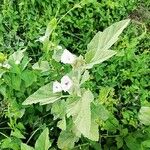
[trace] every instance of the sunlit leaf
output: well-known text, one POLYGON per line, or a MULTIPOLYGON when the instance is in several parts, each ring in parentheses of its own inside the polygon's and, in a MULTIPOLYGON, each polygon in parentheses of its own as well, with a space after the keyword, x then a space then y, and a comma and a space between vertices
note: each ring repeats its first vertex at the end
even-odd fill
POLYGON ((89 137, 91 125, 91 111, 90 104, 93 100, 94 98, 92 93, 90 93, 92 92, 88 90, 84 92, 80 100, 76 101, 69 105, 68 109, 67 110, 67 114, 68 116, 72 116, 73 117, 73 121, 76 127, 85 137, 89 137))
POLYGON ((35 144, 35 150, 48 150, 51 145, 51 143, 49 139, 49 131, 47 127, 41 134, 37 140, 35 144))
POLYGON ((13 54, 9 56, 8 61, 10 63, 20 64, 20 63, 24 56, 24 53, 26 49, 22 49, 24 50, 19 50, 13 53, 13 54))
POLYGON ((27 145, 28 144, 21 143, 21 150, 34 150, 34 148, 27 145))
POLYGON ((36 63, 31 67, 35 70, 40 70, 41 72, 45 72, 51 69, 50 68, 48 61, 41 61, 36 63))
POLYGON ((61 131, 60 136, 59 136, 57 144, 60 149, 69 150, 67 149, 72 149, 74 146, 76 141, 77 142, 78 141, 78 137, 75 136, 72 132, 66 131, 61 131))
POLYGON ((52 84, 50 83, 46 85, 45 85, 40 88, 34 93, 27 98, 23 103, 23 105, 30 105, 36 103, 41 103, 39 104, 43 105, 47 104, 52 103, 60 99, 61 97, 61 93, 53 93, 52 88, 52 84))
MULTIPOLYGON (((87 63, 86 68, 89 69, 93 67, 94 65, 99 64, 106 60, 110 58, 114 55, 116 54, 116 52, 112 50, 101 50, 100 54, 96 54, 90 61, 91 62, 87 63)), ((91 51, 90 54, 91 52, 90 57, 94 54, 91 53, 95 53, 91 51)))
POLYGON ((139 115, 138 116, 141 123, 145 125, 150 125, 150 107, 143 106, 143 108, 142 106, 139 112, 139 115))
POLYGON ((108 59, 114 55, 116 54, 116 52, 111 50, 108 50, 118 39, 119 36, 129 23, 130 21, 131 20, 127 19, 119 22, 115 23, 109 27, 107 28, 102 32, 99 31, 94 37, 88 45, 87 48, 87 52, 85 56, 86 61, 88 65, 87 68, 91 68, 94 66, 92 65, 98 64, 108 59))

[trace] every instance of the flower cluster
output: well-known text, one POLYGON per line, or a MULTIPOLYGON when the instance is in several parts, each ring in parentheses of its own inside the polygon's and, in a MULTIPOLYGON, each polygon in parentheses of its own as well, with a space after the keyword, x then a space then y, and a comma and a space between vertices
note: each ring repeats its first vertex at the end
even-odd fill
POLYGON ((69 91, 73 84, 72 80, 69 78, 70 77, 66 75, 61 78, 61 83, 60 83, 57 81, 53 82, 53 93, 62 92, 60 91, 65 91, 65 92, 69 91))
MULTIPOLYGON (((61 83, 57 82, 59 81, 54 81, 53 84, 53 93, 62 92, 60 91, 65 91, 65 92, 69 91, 73 84, 72 80, 69 78, 70 77, 66 75, 61 78, 61 83)), ((73 64, 75 62, 76 58, 77 57, 66 49, 65 48, 61 56, 61 62, 65 64, 73 64)), ((57 47, 60 49, 62 49, 62 47, 60 46, 57 47)))

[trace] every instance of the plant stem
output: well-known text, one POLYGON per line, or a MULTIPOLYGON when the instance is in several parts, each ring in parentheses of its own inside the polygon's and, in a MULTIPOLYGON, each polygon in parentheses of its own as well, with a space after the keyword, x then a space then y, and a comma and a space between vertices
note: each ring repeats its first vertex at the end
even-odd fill
POLYGON ((74 7, 73 7, 68 11, 58 20, 57 25, 58 25, 63 18, 69 13, 80 5, 82 1, 78 4, 75 4, 74 7))
POLYGON ((10 138, 8 136, 1 132, 0 133, 0 134, 7 138, 10 138))

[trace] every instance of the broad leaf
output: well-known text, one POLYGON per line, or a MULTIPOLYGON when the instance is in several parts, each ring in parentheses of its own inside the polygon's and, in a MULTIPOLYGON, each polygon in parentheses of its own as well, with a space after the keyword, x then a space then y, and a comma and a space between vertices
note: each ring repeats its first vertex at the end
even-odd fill
POLYGON ((21 75, 21 79, 25 82, 25 86, 28 87, 33 84, 33 83, 37 81, 37 78, 33 71, 25 70, 24 70, 21 75))
POLYGON ((57 127, 58 127, 62 130, 66 130, 66 118, 65 117, 61 119, 63 120, 61 120, 57 123, 57 127))
POLYGON ((52 88, 52 84, 50 83, 48 84, 43 86, 34 93, 27 98, 23 103, 23 105, 30 105, 36 103, 41 103, 39 104, 43 105, 47 104, 52 103, 60 99, 61 97, 61 93, 53 93, 52 88))
POLYGON ((91 122, 90 133, 88 138, 93 141, 98 141, 99 139, 99 125, 96 123, 98 114, 96 114, 92 113, 91 118, 91 122))
POLYGON ((94 65, 99 64, 106 60, 110 58, 114 55, 116 54, 116 52, 112 50, 101 50, 99 54, 94 54, 94 52, 93 51, 89 52, 91 58, 92 55, 95 55, 93 57, 86 66, 87 69, 89 69, 93 67, 94 65))
POLYGON ((80 100, 76 101, 69 105, 68 109, 67 110, 67 115, 68 117, 71 116, 73 117, 73 121, 76 127, 85 137, 89 137, 90 133, 91 123, 91 111, 90 104, 93 100, 94 98, 92 93, 90 93, 92 92, 88 90, 84 92, 80 100))
POLYGON ((49 139, 49 131, 47 127, 41 134, 37 140, 35 144, 35 150, 48 150, 51 145, 51 143, 49 139))
POLYGON ((130 20, 128 19, 115 23, 109 27, 107 28, 102 32, 99 31, 94 37, 88 45, 87 48, 88 52, 86 53, 85 57, 87 64, 93 63, 86 68, 93 68, 91 67, 95 64, 98 64, 106 60, 116 54, 116 52, 114 51, 108 51, 108 50, 118 39, 118 37, 126 27, 129 23, 130 21, 130 20))
POLYGON ((92 103, 91 106, 91 126, 90 130, 89 139, 93 140, 94 141, 98 141, 99 139, 99 130, 98 126, 99 128, 98 122, 102 120, 105 121, 108 119, 109 115, 108 111, 104 108, 104 106, 98 103, 96 104, 92 103))
POLYGON ((79 141, 78 140, 78 136, 77 138, 72 132, 68 131, 61 131, 60 136, 59 136, 57 144, 60 149, 67 150, 74 148, 75 142, 79 141))
POLYGON ((21 143, 21 150, 34 150, 34 148, 27 145, 28 144, 21 143))
POLYGON ((41 61, 36 63, 31 67, 35 70, 40 70, 41 72, 45 72, 50 70, 50 67, 48 61, 41 61))
POLYGON ((138 116, 141 123, 145 125, 150 125, 150 107, 146 107, 145 106, 141 107, 141 108, 139 112, 139 115, 138 116))
POLYGON ((21 79, 19 75, 13 74, 11 76, 11 85, 13 89, 20 91, 21 83, 21 79))
POLYGON ((146 148, 150 148, 150 140, 147 140, 142 142, 143 149, 146 148))
POLYGON ((21 131, 16 128, 15 130, 11 132, 11 136, 13 136, 21 139, 25 139, 24 135, 21 133, 21 131))
POLYGON ((13 54, 9 56, 8 61, 8 62, 17 64, 21 64, 20 63, 24 56, 24 53, 26 49, 22 49, 24 50, 19 50, 13 53, 13 54))
POLYGON ((118 39, 118 37, 127 26, 129 24, 130 20, 129 19, 125 19, 127 20, 124 20, 117 22, 113 24, 109 27, 107 28, 102 32, 99 31, 94 37, 88 45, 87 48, 89 50, 95 51, 108 50, 118 39))
POLYGON ((129 149, 130 150, 141 150, 141 147, 140 142, 136 139, 137 138, 131 135, 133 134, 131 134, 126 137, 125 138, 125 142, 127 146, 129 149))
POLYGON ((51 113, 54 115, 54 119, 63 118, 64 118, 64 117, 66 113, 66 104, 65 100, 60 100, 62 101, 57 101, 54 103, 53 104, 51 109, 51 113))

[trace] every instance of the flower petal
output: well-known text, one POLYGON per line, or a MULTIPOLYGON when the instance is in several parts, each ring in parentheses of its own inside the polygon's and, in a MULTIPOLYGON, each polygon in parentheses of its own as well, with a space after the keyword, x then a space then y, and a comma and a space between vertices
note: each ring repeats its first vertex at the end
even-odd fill
POLYGON ((68 91, 69 91, 73 84, 72 80, 69 78, 70 77, 66 75, 62 77, 61 82, 61 86, 64 92, 65 90, 65 92, 68 91))
POLYGON ((70 53, 66 48, 61 56, 61 62, 65 64, 73 64, 76 58, 76 56, 71 53, 70 53))
POLYGON ((61 84, 57 81, 56 81, 54 82, 53 83, 53 93, 61 92, 62 90, 61 84))

